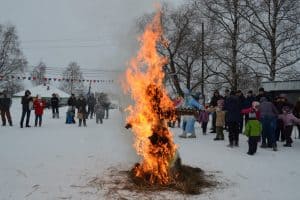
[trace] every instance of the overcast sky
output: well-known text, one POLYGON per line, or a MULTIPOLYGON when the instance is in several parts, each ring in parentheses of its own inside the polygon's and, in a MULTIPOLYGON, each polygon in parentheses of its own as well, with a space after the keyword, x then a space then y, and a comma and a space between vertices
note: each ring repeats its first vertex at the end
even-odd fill
MULTIPOLYGON (((5 24, 9 23, 15 25, 18 33, 23 51, 30 65, 35 65, 40 61, 44 61, 49 67, 66 67, 72 61, 76 61, 83 68, 118 69, 124 68, 121 63, 128 55, 128 44, 131 44, 133 39, 129 36, 131 28, 135 18, 146 12, 151 12, 154 8, 154 0, 50 0, 0 0, 0 23, 5 24)), ((185 0, 167 0, 177 5, 185 0)))

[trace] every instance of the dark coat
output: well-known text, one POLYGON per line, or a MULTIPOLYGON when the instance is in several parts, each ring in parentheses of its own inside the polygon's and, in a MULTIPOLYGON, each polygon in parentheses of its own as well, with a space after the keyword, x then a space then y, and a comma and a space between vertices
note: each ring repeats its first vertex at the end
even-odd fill
POLYGON ((253 96, 247 96, 244 101, 242 106, 245 110, 245 108, 249 108, 252 107, 252 102, 255 101, 256 98, 253 96))
POLYGON ((23 110, 27 111, 32 109, 33 107, 33 99, 30 95, 27 95, 23 96, 21 101, 22 107, 23 110))
POLYGON ((226 110, 226 121, 229 122, 240 122, 241 116, 241 110, 242 108, 241 103, 239 97, 235 96, 236 95, 232 95, 226 99, 224 106, 224 110, 226 110))
POLYGON ((76 108, 77 108, 79 113, 81 113, 86 114, 87 112, 86 108, 87 104, 86 100, 84 98, 82 99, 78 99, 77 101, 76 108))
POLYGON ((89 98, 88 96, 87 103, 89 107, 94 107, 96 103, 96 101, 95 97, 91 96, 89 98))
POLYGON ((52 97, 51 100, 51 105, 54 109, 55 108, 59 107, 59 98, 55 96, 56 97, 52 97))
POLYGON ((224 98, 220 95, 216 96, 214 95, 211 99, 209 106, 211 106, 216 107, 217 105, 218 100, 222 99, 224 98))
POLYGON ((12 102, 11 99, 12 98, 10 98, 5 95, 4 94, 1 98, 0 96, 0 110, 9 110, 10 107, 12 102))
POLYGON ((72 106, 76 106, 76 98, 74 97, 70 97, 68 100, 68 105, 74 107, 72 106))

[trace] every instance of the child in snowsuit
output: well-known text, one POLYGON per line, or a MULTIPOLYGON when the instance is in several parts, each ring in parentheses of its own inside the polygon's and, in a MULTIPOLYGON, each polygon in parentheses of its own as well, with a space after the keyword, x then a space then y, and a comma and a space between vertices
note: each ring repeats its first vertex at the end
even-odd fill
POLYGON ((40 128, 42 124, 42 117, 44 109, 46 105, 45 101, 42 100, 40 95, 37 95, 37 96, 33 103, 34 108, 35 112, 35 128, 38 124, 39 126, 40 128))
POLYGON ((103 123, 103 119, 105 114, 105 110, 104 107, 100 101, 98 100, 95 106, 94 107, 95 112, 96 116, 96 122, 98 125, 99 121, 101 125, 103 123))
POLYGON ((201 111, 198 118, 198 122, 202 124, 201 125, 203 135, 206 135, 207 131, 207 126, 209 119, 209 112, 206 110, 202 110, 204 111, 201 111))
POLYGON ((285 136, 286 140, 286 144, 282 145, 286 147, 291 147, 291 145, 293 141, 291 137, 293 128, 294 123, 295 124, 300 124, 300 119, 296 118, 292 113, 290 108, 288 106, 284 106, 282 110, 283 112, 283 114, 280 114, 278 117, 278 118, 283 120, 284 129, 283 132, 285 136))
POLYGON ((224 140, 224 135, 223 131, 225 124, 225 111, 223 110, 224 104, 224 100, 218 100, 217 103, 217 107, 215 108, 211 108, 210 110, 211 112, 215 112, 216 116, 216 132, 217 134, 214 140, 224 140))
POLYGON ((257 144, 260 139, 260 137, 262 130, 262 126, 259 120, 257 120, 255 112, 250 112, 248 116, 249 116, 248 121, 247 121, 244 134, 248 137, 248 144, 249 148, 247 154, 249 155, 253 155, 256 153, 257 149, 257 144))

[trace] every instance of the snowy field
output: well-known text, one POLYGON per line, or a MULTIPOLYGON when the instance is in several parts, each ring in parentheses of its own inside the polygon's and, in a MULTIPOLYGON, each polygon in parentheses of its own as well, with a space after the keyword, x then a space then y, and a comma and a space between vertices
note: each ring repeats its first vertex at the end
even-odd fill
MULTIPOLYGON (((14 127, 0 127, 0 200, 55 200, 65 199, 84 200, 109 199, 105 194, 104 189, 97 191, 80 187, 85 185, 94 177, 102 177, 110 168, 116 168, 122 170, 129 170, 138 159, 132 147, 132 138, 130 133, 123 128, 124 120, 118 109, 112 110, 110 119, 104 121, 103 125, 96 124, 94 120, 87 120, 87 128, 64 124, 66 108, 60 108, 61 119, 52 119, 50 110, 46 110, 42 127, 19 129, 20 109, 19 101, 13 103, 12 112, 14 127)), ((184 164, 199 167, 215 175, 218 180, 224 183, 217 189, 208 191, 201 195, 191 196, 170 192, 162 198, 158 194, 156 199, 193 199, 208 200, 212 199, 221 200, 300 200, 300 139, 295 139, 292 148, 283 148, 282 143, 278 143, 279 151, 275 152, 269 149, 258 149, 256 156, 247 156, 247 138, 242 135, 239 148, 230 148, 226 147, 228 141, 213 141, 214 134, 202 135, 198 126, 196 139, 181 139, 177 137, 181 133, 180 129, 172 129, 176 142, 179 146, 180 154, 184 164)), ((136 199, 136 197, 129 198, 130 194, 122 199, 136 199)), ((31 119, 32 126, 34 116, 32 112, 31 119)), ((143 199, 150 199, 146 194, 143 199)))

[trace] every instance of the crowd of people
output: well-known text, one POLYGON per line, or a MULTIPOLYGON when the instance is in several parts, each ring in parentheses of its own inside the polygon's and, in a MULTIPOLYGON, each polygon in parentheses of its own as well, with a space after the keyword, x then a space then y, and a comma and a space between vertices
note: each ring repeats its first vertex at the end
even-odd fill
MULTIPOLYGON (((104 118, 108 119, 109 115, 109 111, 110 103, 105 93, 100 93, 97 98, 92 92, 86 97, 82 94, 77 97, 72 93, 70 97, 67 102, 66 124, 76 124, 76 117, 78 120, 78 126, 80 127, 83 125, 85 128, 87 125, 86 120, 96 117, 96 123, 102 124, 104 118)), ((22 110, 20 122, 20 128, 26 127, 27 128, 31 127, 30 123, 31 111, 33 111, 35 115, 34 126, 37 127, 37 126, 41 127, 42 126, 44 110, 47 106, 48 103, 52 110, 52 119, 56 118, 59 119, 60 98, 57 94, 53 93, 52 96, 48 102, 39 95, 32 97, 30 91, 26 89, 24 96, 21 97, 22 110)), ((9 126, 13 126, 10 110, 12 104, 12 100, 7 93, 4 91, 0 93, 0 110, 2 122, 2 126, 6 126, 8 121, 9 126)))
MULTIPOLYGON (((262 88, 260 88, 257 96, 251 90, 247 92, 245 97, 241 90, 235 91, 225 90, 224 96, 220 95, 218 90, 214 91, 213 95, 208 105, 204 105, 199 99, 199 95, 194 95, 187 91, 181 101, 177 98, 173 101, 177 109, 183 108, 199 110, 196 115, 181 115, 181 120, 178 119, 170 124, 171 128, 175 126, 175 122, 178 121, 178 127, 180 127, 180 121, 182 121, 182 127, 183 133, 178 137, 185 138, 196 138, 194 125, 197 120, 201 124, 203 136, 207 134, 207 124, 211 118, 211 132, 216 134, 215 140, 224 140, 224 130, 228 130, 228 138, 229 142, 228 147, 239 147, 239 134, 245 134, 248 138, 248 143, 249 147, 248 154, 251 155, 255 154, 258 142, 261 142, 260 148, 271 148, 277 152, 277 141, 285 142, 284 147, 291 147, 293 142, 291 135, 295 125, 298 129, 298 133, 300 133, 300 97, 295 105, 289 102, 285 94, 281 94, 273 98, 262 88)), ((298 136, 300 140, 300 134, 298 136)))
MULTIPOLYGON (((273 98, 261 87, 256 96, 251 90, 244 96, 241 90, 235 91, 225 90, 224 96, 220 95, 219 91, 215 90, 210 100, 209 104, 206 105, 200 100, 201 94, 192 94, 186 90, 184 97, 174 99, 174 104, 176 108, 185 108, 200 111, 192 114, 182 114, 177 116, 177 119, 169 123, 170 127, 174 127, 176 122, 183 130, 180 138, 195 138, 195 123, 198 122, 201 124, 203 136, 207 134, 207 129, 210 118, 211 120, 211 132, 216 134, 214 140, 224 140, 224 130, 228 130, 228 147, 239 147, 239 135, 244 134, 249 138, 248 143, 249 147, 248 154, 251 155, 255 154, 259 141, 261 148, 271 148, 277 152, 277 141, 285 142, 284 147, 291 147, 293 142, 292 135, 293 127, 296 125, 298 129, 298 136, 300 140, 300 97, 295 105, 289 102, 286 95, 282 94, 273 98)), ((81 94, 77 98, 73 93, 67 101, 66 124, 75 124, 78 118, 78 127, 87 126, 87 119, 91 119, 95 118, 96 123, 102 124, 104 119, 109 117, 109 111, 110 103, 106 94, 100 93, 96 98, 94 94, 85 96, 81 94)), ((35 113, 34 127, 42 126, 44 110, 47 104, 45 100, 39 95, 32 97, 30 91, 26 90, 24 95, 21 100, 22 110, 20 122, 20 127, 31 127, 30 122, 31 110, 35 113)), ((5 91, 0 93, 0 106, 2 126, 13 125, 10 109, 12 103, 11 99, 5 91)), ((57 94, 53 94, 49 102, 52 112, 52 118, 59 118, 60 99, 57 94)))

